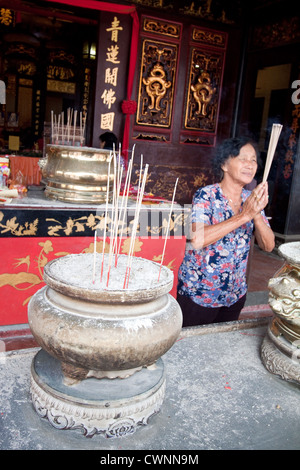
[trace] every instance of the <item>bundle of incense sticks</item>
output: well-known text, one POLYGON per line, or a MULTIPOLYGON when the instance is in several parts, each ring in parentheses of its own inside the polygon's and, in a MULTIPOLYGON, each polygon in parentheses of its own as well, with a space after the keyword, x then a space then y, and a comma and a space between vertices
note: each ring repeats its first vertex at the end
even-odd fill
POLYGON ((282 129, 282 125, 280 124, 273 124, 272 129, 269 145, 267 155, 265 167, 263 177, 263 182, 266 182, 268 177, 271 166, 275 152, 279 138, 282 129))
POLYGON ((169 216, 166 233, 163 250, 160 266, 158 278, 158 282, 159 281, 163 262, 165 253, 166 245, 169 233, 171 217, 175 198, 176 191, 178 180, 178 178, 177 177, 175 184, 173 192, 173 195, 170 209, 169 216))
POLYGON ((65 117, 63 112, 57 116, 51 111, 51 144, 74 146, 83 146, 85 141, 85 135, 87 114, 83 115, 81 111, 79 114, 79 120, 77 110, 74 110, 68 107, 67 114, 67 121, 65 124, 65 117))
POLYGON ((108 286, 113 257, 115 257, 115 266, 117 266, 117 262, 120 249, 121 239, 118 235, 120 221, 122 221, 122 226, 124 226, 127 209, 128 200, 133 163, 134 153, 134 148, 133 146, 132 156, 128 166, 128 170, 126 176, 124 188, 122 196, 120 195, 123 172, 123 166, 121 163, 121 146, 119 146, 119 152, 117 156, 115 149, 111 152, 108 165, 107 188, 106 194, 105 213, 102 256, 100 282, 102 282, 105 256, 105 246, 107 235, 107 228, 108 210, 110 187, 111 164, 113 164, 113 191, 111 210, 111 216, 110 237, 108 263, 108 270, 106 284, 108 286))
MULTIPOLYGON (((118 237, 120 222, 122 228, 125 223, 132 171, 133 167, 134 151, 133 146, 132 156, 129 162, 122 196, 120 196, 120 192, 123 170, 120 160, 121 150, 119 146, 119 155, 116 154, 115 149, 111 152, 108 164, 107 189, 106 194, 104 227, 100 282, 102 282, 104 269, 105 255, 105 248, 107 233, 107 228, 108 212, 111 166, 112 163, 114 168, 113 191, 111 213, 110 241, 109 246, 108 266, 106 284, 108 288, 113 257, 115 257, 115 267, 117 267, 117 263, 120 250, 121 240, 121 236, 118 237)), ((140 211, 143 199, 148 173, 148 163, 143 168, 143 157, 141 154, 141 159, 137 195, 135 211, 130 240, 130 245, 127 260, 126 270, 124 280, 123 289, 128 288, 134 250, 139 220, 140 211)), ((174 189, 164 244, 159 273, 158 280, 159 281, 161 269, 163 262, 169 230, 171 217, 178 180, 177 178, 174 189)), ((96 252, 97 234, 95 230, 94 243, 93 284, 95 281, 96 252)))
POLYGON ((146 163, 144 170, 140 172, 139 184, 138 191, 136 207, 133 225, 130 243, 130 247, 128 255, 127 264, 125 275, 123 288, 128 288, 129 281, 132 262, 132 258, 133 256, 136 236, 139 219, 139 215, 143 197, 148 170, 148 166, 146 163), (141 183, 141 177, 143 171, 143 178, 141 183))

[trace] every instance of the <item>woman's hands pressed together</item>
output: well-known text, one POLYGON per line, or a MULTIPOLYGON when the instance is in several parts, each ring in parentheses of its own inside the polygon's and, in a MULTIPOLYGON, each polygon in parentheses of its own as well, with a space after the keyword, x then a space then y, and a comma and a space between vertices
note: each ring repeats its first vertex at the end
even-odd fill
POLYGON ((244 204, 242 210, 243 215, 248 216, 249 220, 253 219, 267 206, 269 197, 268 194, 268 185, 266 181, 265 183, 261 183, 253 190, 251 194, 247 199, 244 204))
POLYGON ((254 231, 257 242, 260 248, 266 251, 270 252, 274 249, 275 243, 275 238, 273 232, 270 227, 266 225, 260 212, 267 206, 269 197, 268 194, 268 184, 266 181, 265 183, 261 183, 253 190, 251 194, 244 203, 242 213, 247 215, 249 219, 254 221, 255 231, 254 231))
POLYGON ((266 251, 272 251, 275 245, 275 237, 270 227, 265 222, 262 216, 261 211, 265 208, 268 203, 268 184, 267 183, 260 183, 250 195, 243 204, 241 212, 226 220, 217 224, 209 225, 193 223, 192 226, 192 233, 191 242, 194 249, 200 249, 215 242, 223 237, 233 230, 246 223, 253 220, 255 228, 255 234, 259 247, 266 251))

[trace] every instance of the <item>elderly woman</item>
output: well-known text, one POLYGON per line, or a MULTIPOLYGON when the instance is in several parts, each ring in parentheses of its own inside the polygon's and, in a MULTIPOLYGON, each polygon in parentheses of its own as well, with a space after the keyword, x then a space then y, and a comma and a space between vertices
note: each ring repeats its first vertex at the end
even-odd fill
POLYGON ((264 212, 266 206, 268 202, 268 183, 261 183, 251 192, 243 188, 252 182, 257 170, 257 152, 255 146, 249 139, 243 138, 226 139, 219 148, 214 161, 214 168, 216 175, 220 182, 198 189, 193 198, 192 215, 192 234, 191 241, 192 249, 187 250, 178 274, 178 293, 177 298, 183 313, 183 326, 190 326, 237 320, 245 303, 247 290, 246 277, 246 269, 253 231, 260 248, 268 252, 272 251, 275 245, 274 236, 264 212))

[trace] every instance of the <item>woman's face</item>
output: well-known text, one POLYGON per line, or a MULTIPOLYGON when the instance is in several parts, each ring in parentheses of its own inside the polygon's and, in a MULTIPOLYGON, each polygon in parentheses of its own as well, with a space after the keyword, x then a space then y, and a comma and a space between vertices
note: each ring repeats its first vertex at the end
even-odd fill
POLYGON ((247 144, 241 148, 239 155, 235 157, 231 157, 226 161, 222 167, 224 174, 224 178, 228 178, 234 182, 237 182, 243 185, 249 184, 253 179, 256 173, 257 169, 257 157, 256 152, 254 148, 251 144, 247 144))

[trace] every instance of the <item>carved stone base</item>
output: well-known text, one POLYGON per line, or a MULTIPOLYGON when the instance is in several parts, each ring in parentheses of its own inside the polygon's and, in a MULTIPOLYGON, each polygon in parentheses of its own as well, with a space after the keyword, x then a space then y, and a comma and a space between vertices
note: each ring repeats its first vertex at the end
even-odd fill
POLYGON ((39 416, 48 420, 53 427, 63 430, 71 430, 80 429, 86 437, 92 437, 96 434, 100 434, 106 437, 114 438, 134 433, 139 426, 147 425, 149 418, 160 410, 165 394, 165 376, 162 358, 149 368, 144 368, 128 378, 122 379, 102 379, 90 378, 70 386, 65 383, 60 362, 41 349, 33 360, 31 370, 31 396, 34 407, 39 416))
POLYGON ((276 375, 279 375, 282 379, 300 384, 300 350, 295 343, 293 344, 286 340, 283 335, 275 336, 272 332, 270 326, 266 335, 263 341, 261 349, 261 355, 262 361, 268 371, 276 375))

